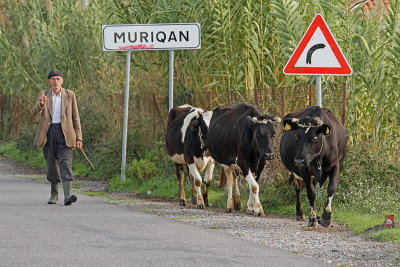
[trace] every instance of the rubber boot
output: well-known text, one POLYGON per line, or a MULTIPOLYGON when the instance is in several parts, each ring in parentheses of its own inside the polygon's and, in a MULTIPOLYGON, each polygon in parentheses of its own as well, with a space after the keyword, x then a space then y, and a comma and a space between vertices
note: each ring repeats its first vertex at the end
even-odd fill
POLYGON ((65 199, 64 197, 64 205, 70 205, 78 200, 76 195, 71 195, 71 191, 72 183, 71 181, 66 181, 64 182, 63 183, 63 187, 65 199))
POLYGON ((48 204, 56 204, 56 203, 58 199, 58 183, 51 183, 51 196, 47 203, 48 204))

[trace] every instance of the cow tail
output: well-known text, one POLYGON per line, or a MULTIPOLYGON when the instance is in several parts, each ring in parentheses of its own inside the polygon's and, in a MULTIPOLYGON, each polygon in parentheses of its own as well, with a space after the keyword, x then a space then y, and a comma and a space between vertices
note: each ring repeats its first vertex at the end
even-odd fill
POLYGON ((220 182, 218 187, 221 188, 225 187, 226 183, 227 183, 227 179, 225 173, 226 172, 222 169, 221 168, 220 182))

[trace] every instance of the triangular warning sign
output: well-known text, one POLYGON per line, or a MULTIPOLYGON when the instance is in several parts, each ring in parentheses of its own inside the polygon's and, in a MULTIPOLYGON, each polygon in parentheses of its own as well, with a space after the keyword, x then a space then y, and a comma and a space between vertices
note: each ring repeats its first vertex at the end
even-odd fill
POLYGON ((321 15, 317 14, 299 43, 286 65, 283 72, 290 75, 302 74, 305 75, 352 75, 352 70, 348 63, 325 21, 321 15))

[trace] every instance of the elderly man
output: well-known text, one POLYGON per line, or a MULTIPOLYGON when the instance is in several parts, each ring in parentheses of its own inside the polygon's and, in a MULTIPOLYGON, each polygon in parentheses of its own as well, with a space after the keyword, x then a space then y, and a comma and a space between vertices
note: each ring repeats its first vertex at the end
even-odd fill
POLYGON ((48 82, 51 88, 41 92, 36 103, 30 112, 34 115, 40 113, 41 117, 35 137, 34 143, 39 149, 43 148, 44 156, 47 163, 47 179, 51 184, 51 196, 47 204, 55 204, 58 199, 58 186, 61 181, 63 183, 64 197, 64 205, 70 205, 77 201, 77 196, 71 194, 71 190, 73 178, 71 165, 72 163, 72 148, 82 148, 82 135, 79 114, 75 94, 73 91, 62 88, 63 80, 63 74, 57 70, 52 70, 48 75, 48 82))

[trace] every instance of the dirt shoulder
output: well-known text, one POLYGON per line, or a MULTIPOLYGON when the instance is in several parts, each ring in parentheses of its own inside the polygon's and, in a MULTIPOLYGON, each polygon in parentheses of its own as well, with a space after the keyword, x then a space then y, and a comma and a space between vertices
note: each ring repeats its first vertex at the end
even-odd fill
MULTIPOLYGON (((140 211, 195 225, 204 228, 232 235, 268 246, 280 248, 290 252, 316 258, 338 266, 400 266, 400 246, 392 243, 374 241, 362 235, 354 235, 344 226, 333 222, 333 226, 326 228, 320 227, 314 230, 307 229, 307 223, 296 221, 294 216, 280 216, 268 214, 264 217, 253 217, 240 212, 234 213, 227 213, 221 209, 197 210, 190 204, 186 207, 179 206, 177 201, 164 198, 157 198, 125 193, 112 193, 106 192, 106 183, 101 181, 82 180, 78 179, 75 183, 77 191, 100 198, 118 205, 122 205, 140 211)), ((44 170, 35 169, 7 158, 0 158, 0 172, 17 176, 23 178, 45 182, 44 170)))

